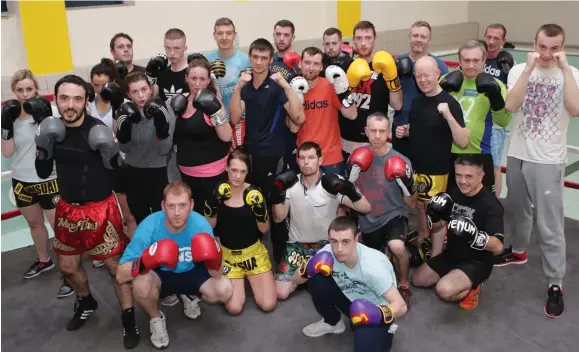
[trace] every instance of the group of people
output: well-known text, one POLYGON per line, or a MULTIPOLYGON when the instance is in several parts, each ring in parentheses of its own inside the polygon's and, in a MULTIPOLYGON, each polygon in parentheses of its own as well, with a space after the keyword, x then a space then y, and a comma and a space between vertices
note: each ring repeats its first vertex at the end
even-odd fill
POLYGON ((444 62, 427 51, 433 32, 427 21, 414 22, 409 31, 410 52, 394 57, 386 51, 375 51, 376 30, 372 23, 363 20, 353 28, 353 48, 343 43, 341 31, 329 27, 322 35, 323 48, 306 47, 301 54, 293 51, 296 29, 289 20, 278 21, 273 28, 273 43, 261 37, 252 42, 246 54, 235 48, 236 27, 229 18, 219 18, 213 28, 218 49, 205 54, 187 54, 186 34, 175 28, 164 33, 165 54, 155 54, 144 68, 133 63, 133 39, 125 33, 115 34, 110 43, 111 59, 104 59, 91 70, 89 80, 68 74, 54 85, 55 107, 38 93, 38 84, 30 70, 17 71, 11 80, 15 98, 2 105, 2 154, 12 158, 13 191, 17 204, 30 227, 38 258, 23 277, 32 278, 53 268, 44 216, 55 231, 53 245, 64 280, 58 297, 76 294, 75 311, 66 329, 78 330, 99 306, 90 291, 80 255, 89 254, 95 267, 107 266, 121 306, 124 346, 133 349, 141 340, 135 321, 135 302, 149 315, 152 346, 160 349, 169 346, 165 315, 158 307, 183 303, 184 316, 195 320, 201 313, 199 301, 222 304, 230 314, 241 314, 246 301, 245 278, 249 282, 256 304, 264 311, 274 311, 278 300, 286 300, 297 288, 307 288, 322 319, 302 329, 309 338, 346 331, 341 315, 348 315, 355 332, 355 351, 389 351, 395 331, 394 320, 406 314, 411 304, 411 287, 434 287, 439 297, 467 309, 476 308, 483 283, 489 278, 494 266, 525 263, 535 207, 545 275, 549 279, 545 315, 555 318, 564 314, 562 280, 565 273, 565 244, 562 193, 569 117, 579 115, 579 71, 568 64, 564 50, 565 31, 556 24, 543 25, 535 35, 535 52, 529 52, 527 63, 517 64, 503 47, 507 29, 499 23, 487 27, 483 43, 471 39, 459 48, 460 70, 449 72, 444 62), (505 247, 500 172, 507 125, 513 125, 507 165, 507 211, 515 217, 511 247, 505 247), (418 229, 409 229, 409 209, 416 209, 418 229), (272 240, 272 256, 264 244, 266 236, 272 240), (396 110, 391 123, 388 114, 389 107, 396 110), (410 266, 417 259, 418 268, 411 273, 410 266))

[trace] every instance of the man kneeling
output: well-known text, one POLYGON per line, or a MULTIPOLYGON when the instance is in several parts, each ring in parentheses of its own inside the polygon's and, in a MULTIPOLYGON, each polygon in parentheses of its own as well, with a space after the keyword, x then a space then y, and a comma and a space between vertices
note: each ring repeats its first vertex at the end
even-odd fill
POLYGON ((203 216, 193 211, 193 202, 190 188, 180 181, 174 181, 165 187, 163 196, 162 211, 151 214, 137 228, 120 261, 117 273, 117 280, 122 283, 132 281, 134 298, 150 318, 151 343, 158 349, 166 348, 169 344, 169 338, 167 333, 165 317, 158 307, 159 299, 174 294, 185 295, 200 295, 203 300, 212 303, 226 303, 232 297, 233 287, 229 279, 222 275, 222 252, 218 243, 214 240, 211 226, 203 216))
POLYGON ((503 208, 500 202, 489 188, 483 187, 483 161, 480 155, 465 155, 458 156, 455 162, 455 174, 457 186, 449 194, 441 193, 431 198, 427 206, 428 222, 432 229, 433 243, 432 257, 419 267, 412 275, 412 285, 420 287, 429 287, 435 285, 437 294, 445 301, 458 302, 462 309, 474 309, 478 304, 478 298, 483 282, 489 278, 493 268, 494 256, 503 251, 503 208), (447 248, 442 251, 445 234, 447 238, 447 248))
POLYGON ((335 219, 329 226, 328 235, 330 244, 323 247, 302 267, 293 275, 292 281, 298 285, 308 281, 308 286, 315 308, 322 317, 320 321, 306 326, 302 331, 306 336, 317 337, 330 333, 338 334, 344 332, 346 327, 341 318, 341 313, 349 315, 355 328, 354 352, 385 352, 390 350, 395 329, 392 325, 393 319, 404 315, 407 311, 406 303, 398 291, 393 267, 384 253, 358 243, 356 235, 357 229, 354 221, 348 217, 344 216, 335 219))

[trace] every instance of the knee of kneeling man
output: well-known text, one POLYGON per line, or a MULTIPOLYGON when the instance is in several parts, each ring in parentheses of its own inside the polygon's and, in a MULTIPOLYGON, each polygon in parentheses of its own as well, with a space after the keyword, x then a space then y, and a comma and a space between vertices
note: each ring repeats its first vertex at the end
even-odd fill
POLYGON ((436 292, 441 299, 445 300, 449 300, 455 293, 453 287, 449 284, 442 282, 444 281, 439 281, 436 286, 436 292))

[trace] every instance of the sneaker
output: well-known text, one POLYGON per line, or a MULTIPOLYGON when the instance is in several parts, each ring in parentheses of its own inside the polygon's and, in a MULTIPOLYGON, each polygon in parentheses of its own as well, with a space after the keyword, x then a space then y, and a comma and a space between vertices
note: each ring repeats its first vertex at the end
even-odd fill
POLYGON ((38 259, 36 259, 36 260, 28 270, 24 273, 23 277, 24 279, 28 279, 33 278, 41 274, 54 268, 54 266, 55 266, 51 258, 48 262, 42 262, 38 259))
POLYGON ((551 318, 558 318, 562 315, 564 311, 564 307, 563 292, 559 285, 552 285, 548 290, 546 303, 544 307, 544 311, 547 316, 551 318))
POLYGON ((76 330, 82 327, 91 314, 98 308, 98 304, 90 294, 85 297, 79 297, 75 300, 74 309, 75 313, 72 318, 67 325, 67 330, 72 331, 76 330))
POLYGON ((157 318, 150 319, 150 329, 151 335, 150 340, 154 347, 158 349, 163 349, 169 346, 169 337, 166 328, 166 320, 164 315, 161 311, 161 317, 157 318))
POLYGON ((319 337, 329 333, 336 334, 343 333, 346 329, 345 323, 341 320, 334 326, 326 323, 323 318, 321 320, 315 323, 311 324, 307 326, 302 329, 303 334, 309 337, 319 337))
POLYGON ((512 246, 505 249, 501 254, 497 255, 494 259, 495 261, 493 265, 498 267, 505 266, 511 264, 525 264, 527 261, 527 252, 525 251, 521 254, 512 252, 512 246))
POLYGON ((162 298, 161 304, 162 306, 169 307, 176 305, 179 301, 177 295, 172 295, 168 296, 163 299, 162 298))
POLYGON ((95 268, 99 268, 103 266, 104 265, 104 261, 100 260, 93 260, 92 265, 95 268))
POLYGON ((475 288, 470 290, 466 297, 462 299, 459 303, 459 305, 462 309, 469 310, 476 308, 478 305, 479 300, 479 296, 482 286, 482 284, 478 284, 475 288))
POLYGON ((73 288, 69 285, 68 281, 63 277, 62 278, 63 282, 57 294, 57 298, 59 299, 67 297, 71 295, 75 292, 73 288))
POLYGON ((200 298, 196 296, 183 295, 179 295, 183 303, 184 307, 184 312, 185 316, 189 319, 195 320, 196 319, 200 316, 201 312, 199 304, 200 300, 200 298))
POLYGON ((407 306, 407 309, 410 310, 411 302, 411 298, 412 294, 408 285, 398 286, 398 290, 400 294, 404 300, 407 306))
POLYGON ((137 346, 140 340, 140 336, 135 320, 135 313, 134 308, 130 308, 122 311, 122 315, 123 335, 123 344, 126 349, 132 349, 137 346))

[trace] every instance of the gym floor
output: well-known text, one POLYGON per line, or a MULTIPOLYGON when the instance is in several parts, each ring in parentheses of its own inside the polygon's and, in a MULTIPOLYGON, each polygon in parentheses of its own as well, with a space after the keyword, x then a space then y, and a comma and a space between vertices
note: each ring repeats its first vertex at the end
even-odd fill
MULTIPOLYGON (((395 336, 392 352, 415 351, 521 352, 550 351, 564 352, 577 351, 579 318, 579 255, 579 221, 567 218, 565 224, 567 244, 567 274, 564 281, 566 311, 560 319, 548 319, 543 312, 546 290, 536 232, 531 236, 528 264, 496 268, 482 290, 479 306, 471 311, 463 311, 456 305, 442 302, 432 290, 413 289, 412 306, 407 315, 396 322, 399 326, 395 336)), ((90 318, 82 329, 68 333, 64 327, 73 314, 74 295, 58 301, 55 296, 61 282, 57 269, 28 281, 20 277, 36 255, 32 246, 1 254, 2 274, 1 290, 2 316, 2 349, 9 351, 100 351, 123 351, 120 308, 113 290, 110 276, 105 268, 93 269, 88 258, 83 262, 88 273, 92 293, 99 303, 99 308, 90 318)), ((223 306, 201 303, 202 315, 195 321, 187 320, 182 312, 182 305, 161 308, 166 315, 170 342, 169 350, 220 351, 304 351, 352 351, 353 334, 349 329, 343 334, 310 339, 300 332, 303 327, 320 319, 306 291, 299 291, 284 302, 279 302, 275 311, 267 314, 257 310, 248 287, 247 292, 248 299, 243 314, 235 317, 228 315, 223 306)), ((135 351, 155 351, 149 340, 148 319, 141 310, 137 310, 137 320, 142 339, 135 351)), ((510 232, 507 224, 506 239, 509 244, 510 232)))

